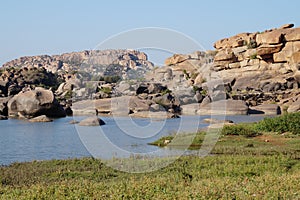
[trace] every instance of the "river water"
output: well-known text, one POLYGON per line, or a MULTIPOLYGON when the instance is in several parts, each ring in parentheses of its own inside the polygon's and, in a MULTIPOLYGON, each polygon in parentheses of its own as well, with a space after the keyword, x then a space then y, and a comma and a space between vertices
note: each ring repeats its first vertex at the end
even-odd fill
MULTIPOLYGON (((177 133, 178 132, 192 132, 209 125, 202 122, 203 118, 210 118, 210 116, 181 116, 181 118, 164 120, 155 120, 138 118, 132 119, 128 117, 126 118, 101 117, 107 124, 100 127, 82 127, 68 123, 72 120, 81 120, 86 117, 81 116, 79 117, 69 117, 57 119, 50 123, 32 123, 21 120, 12 119, 0 121, 0 165, 7 165, 16 162, 20 162, 38 160, 76 158, 94 156, 103 159, 109 159, 113 157, 127 157, 133 154, 141 154, 145 155, 153 153, 158 156, 170 150, 155 147, 147 144, 163 136, 177 133)), ((242 116, 228 116, 225 118, 231 120, 236 123, 243 122, 251 122, 261 120, 264 116, 255 115, 249 116, 244 115, 242 116)))

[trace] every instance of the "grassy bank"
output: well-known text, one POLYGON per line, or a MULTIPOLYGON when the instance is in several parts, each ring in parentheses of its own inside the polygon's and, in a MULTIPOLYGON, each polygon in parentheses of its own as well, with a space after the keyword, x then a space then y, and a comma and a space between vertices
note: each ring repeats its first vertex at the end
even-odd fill
MULTIPOLYGON (((300 199, 300 137, 298 132, 266 132, 261 122, 253 125, 241 125, 225 128, 212 151, 215 155, 202 158, 195 156, 185 156, 178 159, 166 167, 153 172, 136 174, 121 172, 108 167, 99 160, 90 158, 66 160, 58 160, 24 163, 16 163, 9 166, 0 168, 0 199, 300 199)), ((195 138, 188 134, 181 136, 180 141, 191 141, 194 148, 199 148, 205 137, 204 133, 198 133, 195 138)), ((172 141, 172 136, 156 142, 162 146, 166 140, 172 141)), ((128 160, 128 162, 143 162, 143 157, 138 160, 128 160)), ((162 162, 164 158, 160 158, 162 162)))
POLYGON ((100 160, 90 159, 55 161, 48 161, 16 164, 0 169, 1 173, 0 199, 5 199, 300 199, 299 185, 300 173, 300 164, 298 160, 282 155, 264 156, 222 155, 220 156, 202 158, 196 157, 182 157, 167 167, 155 172, 143 174, 132 174, 116 171, 103 165, 100 160))

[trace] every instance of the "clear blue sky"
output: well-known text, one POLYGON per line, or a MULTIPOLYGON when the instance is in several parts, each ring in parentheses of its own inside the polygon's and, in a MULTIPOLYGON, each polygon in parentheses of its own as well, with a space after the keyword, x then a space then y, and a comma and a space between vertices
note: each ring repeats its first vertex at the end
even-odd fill
POLYGON ((0 12, 0 65, 12 59, 27 55, 54 54, 59 54, 65 52, 79 51, 87 49, 92 49, 99 43, 114 34, 135 28, 150 27, 159 27, 173 29, 183 33, 193 38, 202 45, 205 49, 213 49, 212 45, 216 40, 242 32, 247 32, 262 31, 266 29, 280 26, 286 23, 295 23, 296 27, 300 26, 300 14, 299 10, 300 6, 299 0, 291 0, 287 1, 277 0, 253 0, 249 1, 237 0, 231 0, 224 1, 220 0, 200 1, 202 0, 181 1, 153 0, 149 1, 135 0, 120 1, 112 0, 100 1, 55 0, 48 1, 20 0, 1 1, 0 12))

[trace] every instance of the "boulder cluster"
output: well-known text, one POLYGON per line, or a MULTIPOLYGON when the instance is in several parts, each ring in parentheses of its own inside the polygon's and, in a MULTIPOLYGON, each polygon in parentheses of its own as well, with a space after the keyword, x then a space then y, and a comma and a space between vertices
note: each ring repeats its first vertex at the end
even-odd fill
MULTIPOLYGON (((215 50, 203 52, 199 51, 189 54, 175 54, 165 60, 164 66, 155 67, 148 59, 145 53, 134 50, 123 50, 85 51, 52 56, 38 56, 22 57, 4 64, 0 71, 0 119, 6 119, 10 117, 26 118, 32 121, 50 121, 54 117, 63 117, 67 115, 90 115, 107 114, 115 116, 149 117, 156 118, 175 118, 182 114, 193 115, 228 114, 238 115, 243 114, 279 114, 283 112, 296 112, 300 110, 300 28, 293 28, 294 24, 287 24, 279 28, 253 33, 243 33, 217 41, 214 45, 215 50)), ((90 124, 101 124, 98 118, 92 118, 90 124)))

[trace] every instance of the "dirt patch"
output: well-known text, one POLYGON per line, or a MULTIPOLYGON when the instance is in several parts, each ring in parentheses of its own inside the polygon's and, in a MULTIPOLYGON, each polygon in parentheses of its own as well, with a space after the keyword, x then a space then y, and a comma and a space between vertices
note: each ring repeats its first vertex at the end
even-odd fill
POLYGON ((255 139, 259 141, 270 143, 270 144, 278 146, 283 146, 287 143, 286 142, 290 140, 290 138, 285 138, 284 136, 280 135, 260 135, 262 136, 257 136, 255 139))

